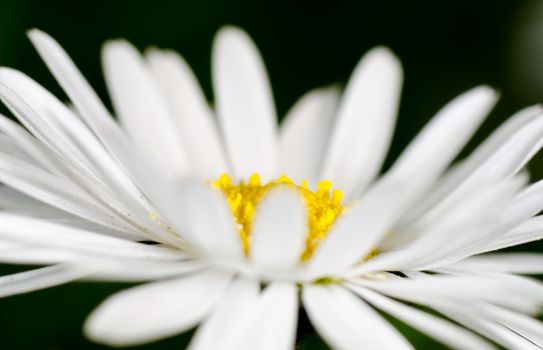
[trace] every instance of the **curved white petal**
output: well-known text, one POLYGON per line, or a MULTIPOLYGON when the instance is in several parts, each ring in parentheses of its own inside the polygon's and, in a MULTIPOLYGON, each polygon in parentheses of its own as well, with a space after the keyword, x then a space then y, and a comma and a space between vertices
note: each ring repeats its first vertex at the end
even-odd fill
POLYGON ((446 266, 447 270, 454 270, 470 272, 518 273, 521 274, 543 274, 543 254, 533 253, 501 253, 495 253, 473 256, 450 265, 446 266))
POLYGON ((146 53, 146 57, 150 65, 151 70, 172 113, 176 127, 176 131, 185 147, 191 172, 203 178, 213 179, 229 171, 217 125, 213 113, 197 80, 189 66, 182 57, 175 52, 167 50, 149 49, 146 53))
POLYGON ((536 350, 541 349, 541 347, 537 345, 504 326, 495 322, 472 316, 468 313, 461 314, 457 313, 449 313, 446 315, 458 322, 467 326, 477 332, 483 335, 489 339, 509 349, 536 350))
POLYGON ((229 289, 214 312, 197 330, 188 348, 190 350, 215 350, 220 345, 221 350, 240 350, 240 339, 248 337, 248 330, 255 311, 260 301, 260 286, 258 280, 251 280, 238 278, 229 289))
POLYGON ((42 218, 54 223, 86 231, 97 232, 103 235, 130 241, 149 241, 148 237, 137 232, 129 231, 124 231, 113 228, 109 228, 97 223, 92 222, 82 218, 73 217, 66 213, 66 215, 62 216, 54 215, 54 213, 47 213, 40 217, 39 215, 35 216, 31 214, 19 211, 15 211, 14 213, 32 217, 35 218, 42 218))
POLYGON ((529 135, 538 132, 541 123, 539 120, 543 110, 540 106, 533 106, 518 112, 497 130, 467 158, 447 172, 434 189, 419 203, 412 208, 402 220, 404 224, 412 221, 438 205, 442 201, 456 191, 467 182, 471 182, 474 189, 478 185, 482 176, 487 176, 489 172, 494 172, 492 166, 497 166, 501 163, 504 167, 511 163, 508 174, 510 176, 523 167, 538 149, 539 135, 529 135), (515 149, 521 150, 526 149, 519 155, 515 149))
POLYGON ((212 310, 222 297, 232 277, 228 274, 212 271, 207 271, 190 276, 172 280, 147 284, 120 292, 108 298, 90 315, 85 324, 84 330, 88 337, 98 342, 110 345, 123 346, 141 344, 179 333, 194 326, 212 310))
POLYGON ((252 174, 256 172, 260 173, 266 181, 276 176, 277 168, 277 125, 276 114, 271 89, 262 59, 250 38, 241 30, 231 27, 227 27, 220 30, 213 45, 212 68, 213 87, 215 95, 217 113, 234 174, 239 178, 247 178, 252 174))
MULTIPOLYGON (((504 209, 499 215, 499 220, 496 220, 497 215, 488 219, 487 230, 472 236, 468 236, 464 241, 459 241, 453 248, 443 252, 442 259, 429 266, 425 264, 424 268, 435 268, 447 265, 474 255, 513 245, 518 245, 527 239, 534 238, 531 234, 523 237, 522 235, 511 240, 511 233, 514 233, 516 229, 531 221, 532 216, 540 212, 543 206, 543 189, 539 184, 535 184, 540 188, 535 191, 524 191, 509 201, 508 205, 504 209)), ((525 189, 531 189, 531 186, 525 189)), ((495 206, 494 202, 491 206, 495 206)))
MULTIPOLYGON (((443 257, 438 266, 443 266, 476 254, 483 253, 491 250, 500 249, 512 245, 517 245, 521 243, 537 237, 537 233, 534 237, 529 232, 525 237, 522 233, 518 237, 514 237, 516 229, 524 224, 529 222, 533 216, 540 212, 543 207, 543 180, 525 188, 513 198, 509 198, 501 212, 495 213, 493 217, 489 217, 486 225, 486 229, 474 235, 455 235, 454 245, 447 245, 447 249, 441 249, 443 257), (464 236, 464 241, 460 238, 464 236)), ((514 183, 515 179, 518 180, 523 178, 528 179, 526 174, 521 173, 508 181, 514 183)), ((469 200, 465 199, 456 203, 456 207, 467 207, 469 200)), ((492 203, 486 210, 487 214, 491 214, 493 208, 498 207, 497 203, 492 203)), ((442 216, 448 216, 451 211, 455 210, 453 206, 442 216)), ((470 214, 474 217, 478 216, 474 213, 470 214)), ((434 264, 432 268, 439 267, 434 264)), ((485 186, 482 183, 479 187, 485 186)), ((496 189, 499 184, 494 186, 496 189)))
POLYGON ((463 93, 440 110, 437 114, 409 145, 390 169, 389 175, 417 177, 417 182, 424 178, 428 185, 432 184, 436 179, 456 156, 474 133, 495 104, 498 96, 494 90, 485 86, 481 86, 463 93))
POLYGON ((389 146, 395 123, 402 82, 402 68, 396 57, 386 48, 380 47, 372 50, 363 57, 353 73, 339 106, 336 125, 331 136, 329 147, 325 160, 322 174, 322 178, 329 179, 333 181, 337 188, 341 189, 350 197, 364 189, 378 173, 383 162, 389 146))
POLYGON ((50 288, 62 284, 68 283, 86 276, 91 270, 80 267, 73 266, 60 264, 0 277, 0 297, 4 297, 31 292, 42 289, 50 288))
POLYGON ((106 226, 124 230, 128 227, 119 218, 111 214, 84 191, 69 181, 65 179, 49 173, 28 163, 5 154, 0 153, 0 181, 36 199, 72 214, 76 215, 91 221, 99 223, 106 226))
POLYGON ((45 247, 104 258, 136 259, 165 261, 180 261, 185 257, 178 251, 162 247, 137 243, 76 228, 55 224, 49 221, 31 218, 0 212, 0 238, 16 242, 22 242, 29 245, 45 247))
POLYGON ((361 269, 384 270, 388 271, 420 269, 428 269, 445 265, 449 259, 459 253, 468 252, 467 248, 470 244, 481 240, 497 231, 501 228, 500 222, 497 218, 505 215, 504 210, 523 183, 523 179, 513 179, 484 189, 468 198, 461 204, 450 209, 445 216, 421 229, 420 237, 407 246, 392 252, 386 256, 377 256, 371 261, 353 270, 352 274, 359 273, 361 269))
MULTIPOLYGON (((29 31, 28 35, 38 52, 62 87, 70 98, 79 114, 91 128, 115 160, 121 164, 131 175, 148 198, 152 200, 154 204, 162 203, 165 208, 171 206, 173 198, 168 198, 172 192, 168 182, 164 180, 164 174, 157 171, 158 165, 139 151, 138 147, 129 140, 115 121, 89 84, 67 54, 55 40, 45 33, 36 29, 29 31)), ((172 241, 167 237, 161 237, 166 241, 172 241)))
POLYGON ((377 281, 352 278, 348 281, 371 288, 394 298, 405 300, 433 308, 439 311, 444 306, 464 307, 470 303, 492 303, 525 313, 534 313, 539 312, 543 297, 543 287, 540 282, 518 276, 502 274, 434 275, 420 273, 408 278, 387 278, 377 281))
POLYGON ((112 41, 105 44, 102 53, 102 58, 105 77, 114 106, 121 123, 136 142, 146 149, 163 167, 170 174, 175 177, 181 177, 190 172, 184 146, 175 130, 175 123, 168 107, 153 79, 151 73, 140 55, 133 46, 124 41, 112 41))
POLYGON ((379 183, 367 192, 363 200, 357 203, 345 213, 340 216, 334 224, 307 264, 307 273, 314 277, 330 274, 349 267, 365 257, 384 235, 403 211, 412 192, 409 187, 409 183, 402 181, 387 180, 379 183))
POLYGON ((308 220, 306 207, 300 194, 287 187, 273 189, 256 207, 252 225, 251 257, 255 265, 266 270, 291 270, 299 263, 308 232, 308 220))
POLYGON ((260 302, 256 309, 255 316, 241 345, 236 349, 251 350, 255 349, 264 350, 293 350, 295 345, 295 340, 298 310, 298 295, 296 286, 292 283, 273 282, 263 292, 260 302))
POLYGON ((209 186, 198 181, 186 181, 179 184, 177 192, 180 198, 181 205, 177 210, 177 214, 172 222, 174 226, 188 241, 194 245, 210 258, 228 258, 240 261, 243 257, 242 244, 231 212, 226 200, 222 194, 216 191, 209 186))
POLYGON ((0 209, 4 211, 14 212, 40 218, 63 219, 75 219, 76 217, 62 210, 57 209, 57 208, 47 204, 10 187, 0 185, 0 209))
POLYGON ((321 169, 326 148, 328 144, 330 132, 332 128, 340 92, 337 86, 312 90, 301 97, 287 114, 280 127, 279 152, 279 173, 287 175, 298 183, 306 178, 312 184, 316 183, 319 179, 321 169))
POLYGON ((304 287, 302 293, 302 300, 310 320, 317 331, 332 348, 339 350, 353 350, 358 349, 385 350, 414 349, 400 334, 365 303, 350 292, 341 287, 333 286, 326 286, 310 285, 304 287))
POLYGON ((52 249, 48 247, 44 247, 8 240, 0 240, 0 262, 9 264, 32 265, 47 265, 64 263, 69 262, 77 262, 83 260, 81 254, 62 250, 52 249))
POLYGON ((0 186, 0 210, 10 213, 34 218, 45 219, 51 222, 58 223, 64 225, 83 229, 89 231, 99 232, 103 234, 128 240, 137 241, 146 240, 146 237, 136 232, 130 231, 122 231, 117 228, 112 228, 83 218, 79 218, 67 212, 45 203, 7 186, 0 186))
POLYGON ((93 129, 98 127, 103 130, 107 130, 109 133, 96 133, 100 138, 109 134, 116 136, 124 135, 94 91, 70 58, 67 54, 55 40, 47 34, 37 29, 33 29, 28 32, 28 36, 38 52, 59 83, 64 89, 74 104, 74 106, 93 129))
POLYGON ((542 215, 531 218, 523 223, 480 248, 477 252, 480 253, 488 251, 493 251, 522 244, 539 240, 543 238, 543 217, 542 215))
POLYGON ((47 147, 48 152, 39 152, 43 162, 48 162, 48 168, 53 168, 54 173, 61 173, 73 178, 90 193, 112 206, 114 210, 121 207, 120 200, 134 212, 138 213, 142 204, 147 204, 141 193, 135 186, 130 178, 105 149, 96 136, 74 113, 49 92, 24 74, 8 68, 0 68, 0 83, 6 86, 1 89, 2 98, 15 115, 42 143, 42 147, 47 147))
POLYGON ((52 173, 58 174, 58 169, 54 163, 54 159, 39 141, 34 137, 25 129, 17 123, 2 115, 0 115, 0 131, 11 139, 19 148, 32 157, 42 167, 52 173))
POLYGON ((436 216, 445 214, 452 206, 458 204, 471 193, 479 188, 498 182, 513 176, 521 170, 529 160, 543 145, 543 114, 526 124, 515 133, 505 142, 487 159, 483 163, 473 167, 472 171, 454 188, 437 204, 433 207, 423 216, 418 219, 427 221, 436 216))
MULTIPOLYGON (((105 206, 109 206, 113 217, 120 218, 127 215, 125 207, 116 201, 109 191, 103 187, 101 181, 93 175, 90 164, 84 160, 80 152, 67 142, 60 142, 58 149, 63 149, 67 158, 65 170, 76 170, 70 173, 79 184, 75 185, 68 179, 63 179, 66 185, 74 188, 76 193, 81 197, 83 192, 91 192, 84 195, 96 202, 95 197, 103 202, 105 206), (77 185, 85 186, 85 189, 79 189, 77 185)), ((29 125, 36 124, 35 130, 40 130, 47 134, 50 140, 63 141, 61 134, 47 128, 47 122, 40 117, 26 101, 22 100, 18 92, 12 89, 12 87, 2 82, 0 85, 0 95, 2 99, 11 110, 19 117, 29 122, 29 125)), ((27 168, 23 162, 4 154, 4 162, 11 168, 7 171, 20 170, 27 168)), ((38 173, 43 173, 45 177, 57 177, 55 176, 46 176, 49 174, 39 168, 35 168, 38 173)), ((37 178, 33 181, 40 181, 39 175, 28 172, 29 176, 37 178)), ((17 186, 7 180, 3 180, 15 187, 17 186)), ((37 187, 37 191, 44 190, 37 187)), ((2 77, 6 74, 2 71, 2 77)), ((24 191, 22 187, 18 187, 22 191, 24 191)), ((27 194, 32 195, 32 193, 26 192, 27 194)), ((26 181, 29 182, 27 177, 26 181)))
POLYGON ((543 347, 543 322, 533 317, 512 311, 505 309, 507 308, 498 307, 491 305, 484 305, 482 308, 484 312, 488 314, 488 318, 501 324, 520 336, 531 342, 541 348, 543 347))
MULTIPOLYGON (((183 207, 174 184, 160 170, 160 166, 156 161, 128 139, 85 79, 66 53, 54 39, 39 30, 33 30, 29 32, 29 36, 38 51, 60 84, 65 90, 77 109, 81 116, 88 124, 113 156, 128 172, 145 195, 165 218, 168 221, 175 221, 175 217, 178 216, 178 209, 183 207)), ((167 232, 153 231, 153 239, 173 245, 180 245, 179 237, 167 232)))
POLYGON ((486 341, 472 333, 444 319, 436 317, 430 314, 401 303, 365 288, 353 287, 352 290, 374 306, 386 312, 409 325, 425 333, 444 344, 454 349, 462 350, 467 349, 488 350, 495 348, 486 341))
MULTIPOLYGON (((182 276, 196 273, 209 267, 209 263, 204 261, 192 260, 170 262, 172 261, 154 261, 138 260, 136 261, 128 261, 122 262, 116 261, 110 264, 97 264, 96 269, 83 278, 84 281, 103 282, 144 282, 177 278, 182 276)), ((88 259, 79 259, 78 263, 88 264, 88 261, 96 262, 88 259)))
POLYGON ((10 137, 4 134, 0 134, 0 150, 5 153, 11 155, 16 158, 26 161, 26 162, 36 164, 36 166, 42 169, 48 169, 45 167, 37 161, 35 160, 33 156, 28 153, 22 148, 10 137))

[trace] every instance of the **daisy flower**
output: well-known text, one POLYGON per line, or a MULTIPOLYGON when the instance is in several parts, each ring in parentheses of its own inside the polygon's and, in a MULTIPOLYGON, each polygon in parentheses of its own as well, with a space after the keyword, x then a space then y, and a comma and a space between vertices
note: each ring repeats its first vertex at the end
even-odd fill
POLYGON ((126 41, 107 42, 102 53, 106 81, 118 122, 114 119, 64 51, 50 36, 33 29, 28 36, 71 101, 66 105, 20 71, 0 68, 0 97, 21 124, 1 116, 0 187, 0 262, 47 266, 0 278, 0 296, 27 292, 76 280, 149 282, 112 295, 90 315, 83 329, 94 341, 117 346, 143 344, 197 327, 189 349, 294 349, 299 310, 303 309, 319 335, 334 349, 412 349, 411 343, 382 316, 389 315, 455 349, 491 349, 498 345, 514 349, 543 348, 543 326, 534 318, 543 304, 543 284, 525 275, 543 273, 543 258, 535 253, 488 253, 543 237, 543 218, 535 215, 543 208, 543 182, 529 183, 525 165, 543 144, 543 111, 538 105, 518 112, 464 159, 450 166, 496 102, 498 93, 485 85, 469 90, 448 103, 414 139, 386 173, 379 175, 394 129, 402 81, 402 66, 388 48, 374 48, 361 59, 343 93, 336 87, 316 89, 301 97, 278 127, 271 90, 261 57, 246 33, 231 26, 220 30, 213 45, 212 62, 214 105, 210 107, 187 63, 176 53, 153 48, 141 55, 126 41))

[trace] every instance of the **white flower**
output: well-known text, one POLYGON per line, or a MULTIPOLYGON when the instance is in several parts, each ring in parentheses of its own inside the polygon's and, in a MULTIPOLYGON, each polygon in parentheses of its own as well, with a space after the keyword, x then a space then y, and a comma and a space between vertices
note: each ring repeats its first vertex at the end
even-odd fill
POLYGON ((24 74, 8 68, 0 68, 0 97, 26 129, 4 117, 0 118, 0 181, 11 187, 0 188, 0 262, 52 265, 0 279, 0 296, 21 293, 79 279, 135 281, 152 281, 112 296, 94 311, 84 327, 88 337, 110 345, 138 344, 177 334, 199 325, 189 349, 293 349, 299 305, 304 308, 317 332, 335 349, 410 349, 410 343, 374 309, 379 309, 455 349, 490 349, 497 343, 508 348, 526 349, 543 347, 543 326, 532 317, 543 304, 543 287, 538 281, 520 275, 543 273, 543 256, 525 253, 481 254, 543 238, 543 219, 536 214, 543 208, 543 181, 528 185, 524 166, 543 144, 543 115, 540 106, 528 108, 514 116, 465 159, 448 168, 497 100, 497 93, 484 85, 468 91, 445 106, 411 143, 386 174, 378 177, 394 128, 402 78, 401 66, 386 48, 373 49, 360 62, 341 97, 337 88, 318 89, 307 94, 294 106, 279 129, 270 88, 260 56, 247 35, 235 28, 224 28, 214 42, 212 62, 215 107, 212 111, 187 64, 174 52, 151 49, 142 57, 124 40, 106 43, 103 54, 106 80, 119 121, 118 125, 60 46, 43 32, 30 31, 30 38, 74 105, 66 106, 24 74))

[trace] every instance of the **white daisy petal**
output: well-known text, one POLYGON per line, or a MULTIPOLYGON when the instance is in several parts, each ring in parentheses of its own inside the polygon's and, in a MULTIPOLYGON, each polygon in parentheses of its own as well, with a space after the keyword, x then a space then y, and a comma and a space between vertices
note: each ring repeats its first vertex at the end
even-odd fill
MULTIPOLYGON (((96 137, 80 119, 54 96, 34 81, 20 72, 6 68, 0 68, 0 82, 8 86, 28 103, 35 113, 28 114, 23 112, 16 115, 34 134, 40 140, 53 149, 54 152, 80 167, 84 174, 88 172, 111 185, 118 195, 123 195, 126 191, 131 197, 124 196, 123 199, 140 199, 141 195, 130 179, 111 157, 100 143, 96 137)), ((48 163, 49 167, 55 166, 55 171, 64 166, 47 154, 42 151, 37 155, 48 163)), ((22 136, 20 132, 15 135, 18 139, 22 136)), ((14 129, 9 134, 13 134, 14 129)))
POLYGON ((450 209, 446 216, 437 221, 430 224, 421 232, 421 237, 406 247, 387 256, 377 257, 366 265, 356 269, 353 274, 360 273, 362 269, 383 269, 389 271, 395 271, 398 267, 403 270, 420 269, 428 269, 440 265, 465 247, 485 237, 499 227, 493 220, 500 214, 523 183, 523 179, 505 181, 495 186, 483 190, 477 195, 465 200, 462 204, 450 209), (447 241, 447 245, 443 245, 443 241, 447 241))
POLYGON ((450 305, 457 305, 461 306, 466 303, 489 302, 522 312, 527 313, 538 311, 543 300, 542 294, 543 288, 541 284, 533 280, 505 274, 485 275, 450 276, 450 275, 433 276, 422 273, 418 276, 407 279, 389 278, 379 281, 370 281, 350 279, 350 282, 371 288, 392 297, 416 303, 434 308, 450 305), (510 298, 513 294, 516 298, 510 298))
POLYGON ((463 314, 455 313, 449 313, 448 316, 458 322, 466 325, 477 332, 494 341, 505 346, 506 348, 513 349, 532 350, 541 349, 541 348, 529 340, 524 338, 506 327, 495 322, 490 321, 471 316, 467 313, 463 314))
POLYGON ((81 138, 88 136, 71 127, 78 124, 78 119, 74 116, 51 95, 25 75, 9 68, 0 68, 1 95, 4 102, 17 118, 44 144, 49 146, 66 159, 71 161, 76 166, 90 173, 94 170, 74 143, 69 140, 70 136, 67 131, 83 135, 81 138), (60 123, 53 118, 47 116, 56 115, 62 122, 60 123), (47 108, 52 110, 46 113, 47 108))
POLYGON ((32 80, 20 73, 3 67, 0 71, 0 95, 16 116, 25 123, 31 131, 60 158, 54 160, 49 164, 58 166, 56 172, 68 177, 84 190, 103 204, 111 214, 130 225, 134 217, 139 221, 133 230, 153 231, 148 228, 149 223, 145 212, 140 205, 148 203, 125 173, 115 163, 83 123, 55 98, 32 80))
POLYGON ((218 33, 213 46, 212 63, 213 86, 215 95, 217 113, 234 174, 239 178, 248 178, 251 174, 258 172, 267 180, 277 175, 277 145, 276 114, 271 89, 261 57, 251 40, 243 31, 232 27, 225 27, 218 33))
POLYGON ((501 218, 504 226, 497 230, 483 240, 478 241, 471 245, 466 247, 460 254, 459 258, 464 258, 473 255, 504 248, 529 242, 537 239, 541 236, 538 232, 538 217, 533 217, 543 209, 543 181, 540 181, 527 187, 517 196, 512 201, 501 218))
POLYGON ((406 149, 395 163, 389 172, 398 176, 413 176, 414 172, 418 181, 424 181, 430 184, 436 179, 456 156, 474 133, 496 102, 498 97, 495 91, 485 86, 480 86, 462 94, 446 105, 417 136, 406 149))
POLYGON ((304 247, 307 234, 307 210, 302 198, 298 193, 286 187, 275 189, 268 194, 256 208, 252 226, 251 256, 255 265, 266 271, 279 270, 288 270, 294 268, 299 262, 304 247))
MULTIPOLYGON (((110 281, 121 282, 142 282, 160 280, 174 278, 178 278, 183 275, 193 274, 208 267, 209 263, 201 261, 193 260, 171 262, 161 261, 149 261, 140 260, 127 263, 102 264, 93 272, 84 277, 83 280, 87 281, 112 282, 110 281)), ((96 264, 91 258, 83 263, 92 262, 96 264)))
POLYGON ((83 261, 81 254, 62 250, 58 250, 14 241, 6 240, 0 240, 0 262, 10 264, 33 265, 49 265, 70 262, 68 263, 83 261))
MULTIPOLYGON (((103 267, 113 265, 118 265, 117 261, 111 264, 112 260, 105 264, 102 256, 98 257, 95 255, 78 251, 73 251, 42 246, 39 244, 32 244, 32 242, 23 242, 8 239, 0 241, 0 262, 9 264, 32 265, 47 265, 63 263, 78 264, 87 266, 91 265, 103 267)), ((135 260, 131 260, 131 264, 135 264, 135 260)), ((178 265, 180 262, 176 262, 178 265)))
POLYGON ((331 129, 333 125, 333 118, 336 111, 339 98, 339 89, 335 86, 324 89, 315 89, 304 95, 300 99, 287 114, 281 125, 279 145, 279 170, 280 174, 286 174, 298 183, 306 178, 312 184, 316 183, 319 179, 322 164, 331 129))
POLYGON ((27 244, 63 250, 76 253, 89 254, 99 257, 125 259, 162 260, 170 261, 181 260, 185 257, 181 252, 167 248, 133 242, 71 227, 55 224, 48 221, 14 215, 3 212, 0 215, 0 238, 16 242, 23 242, 27 244))
POLYGON ((122 141, 125 137, 120 128, 100 100, 97 95, 85 79, 67 54, 54 39, 47 34, 37 29, 34 29, 28 32, 29 37, 38 52, 62 87, 73 102, 76 109, 109 149, 116 148, 113 141, 118 139, 122 141))
MULTIPOLYGON (((164 175, 157 171, 158 165, 151 159, 140 152, 137 146, 130 142, 88 83, 66 53, 55 40, 43 32, 33 29, 28 34, 32 42, 60 84, 64 89, 81 116, 93 130, 107 149, 122 166, 129 171, 131 175, 148 198, 155 202, 161 203, 165 199, 172 201, 170 184, 164 180, 164 175)), ((173 203, 164 202, 163 207, 178 207, 173 203)), ((172 242, 170 238, 162 236, 161 239, 172 242)))
POLYGON ((121 237, 125 239, 136 240, 146 239, 147 238, 110 214, 85 193, 65 179, 59 178, 40 169, 27 164, 22 161, 0 153, 0 180, 4 183, 17 188, 20 192, 15 191, 5 186, 1 186, 0 195, 0 209, 12 213, 39 218, 47 219, 51 222, 57 222, 76 227, 97 230, 106 235, 121 237), (77 217, 70 215, 70 213, 83 218, 78 221, 77 217))
POLYGON ((389 146, 395 123, 402 80, 402 69, 397 59, 388 49, 380 47, 372 50, 364 56, 354 71, 338 108, 337 122, 331 136, 330 143, 323 167, 322 178, 331 180, 346 193, 350 199, 355 192, 362 191, 373 179, 379 171, 389 146))
POLYGON ((111 227, 125 229, 125 225, 113 216, 104 212, 104 208, 99 205, 95 200, 86 193, 70 182, 63 179, 8 155, 0 153, 0 181, 28 195, 55 207, 94 222, 111 227))
POLYGON ((462 186, 459 192, 464 195, 466 190, 478 186, 480 181, 487 181, 491 179, 499 179, 513 176, 519 172, 533 156, 533 155, 539 151, 543 144, 543 113, 535 119, 527 124, 514 134, 485 162, 472 174, 462 186))
POLYGON ((323 286, 313 285, 304 287, 302 293, 302 300, 310 320, 317 331, 331 347, 338 350, 365 349, 414 349, 400 334, 365 303, 349 292, 340 287, 334 286, 323 286))
MULTIPOLYGON (((182 207, 176 195, 177 191, 172 183, 165 178, 163 174, 156 170, 160 167, 154 165, 154 161, 143 153, 127 139, 115 123, 108 122, 111 118, 99 100, 64 52, 52 39, 40 32, 33 31, 31 34, 44 55, 59 71, 59 81, 64 84, 72 97, 84 112, 81 116, 86 116, 86 121, 95 128, 96 135, 100 135, 102 141, 126 169, 130 169, 130 174, 137 180, 137 184, 161 211, 164 216, 174 217, 177 215, 176 208, 182 207)), ((175 245, 180 243, 178 238, 169 234, 154 230, 146 229, 145 233, 155 240, 175 245)), ((137 219, 148 220, 146 211, 143 215, 139 214, 137 219)))
POLYGON ((494 346, 472 333, 444 319, 436 317, 430 314, 411 307, 405 304, 398 302, 365 288, 354 286, 352 290, 374 306, 388 313, 398 319, 454 349, 464 350, 465 349, 494 349, 494 346))
POLYGON ((27 195, 10 187, 0 185, 0 209, 4 211, 14 212, 40 218, 62 219, 75 219, 76 217, 56 208, 27 195))
POLYGON ((190 350, 208 350, 216 349, 219 343, 222 350, 239 350, 239 341, 243 338, 248 336, 247 331, 254 312, 258 305, 259 300, 260 288, 258 280, 253 280, 238 278, 230 288, 213 314, 199 327, 188 348, 190 350))
POLYGON ((7 154, 11 155, 16 158, 23 160, 29 163, 33 163, 40 168, 44 169, 44 167, 38 162, 29 154, 23 149, 16 144, 13 139, 6 135, 0 134, 0 149, 7 154))
MULTIPOLYGON (((54 223, 87 231, 98 232, 102 235, 109 236, 131 241, 147 241, 149 238, 141 234, 130 231, 122 231, 118 229, 110 228, 104 226, 96 223, 94 223, 82 218, 72 217, 65 217, 69 215, 68 213, 64 216, 59 216, 51 217, 43 216, 42 218, 54 223)), ((29 216, 35 218, 40 218, 40 216, 29 215, 28 213, 23 213, 16 211, 15 214, 21 214, 25 216, 29 216)))
MULTIPOLYGON (((498 245, 503 244, 504 241, 502 237, 506 236, 521 223, 526 222, 534 215, 539 212, 543 206, 543 189, 539 184, 535 184, 540 188, 536 191, 529 191, 534 186, 531 186, 511 200, 509 204, 503 210, 498 220, 495 219, 496 215, 487 219, 486 229, 474 235, 466 236, 464 240, 455 240, 455 244, 441 250, 442 259, 430 266, 426 265, 425 268, 433 268, 446 265, 473 255, 486 252, 498 245)), ((497 206, 493 202, 491 206, 497 206)), ((493 212, 490 208, 487 212, 493 212)))
POLYGON ((412 191, 405 182, 383 181, 371 189, 365 196, 363 201, 358 203, 346 213, 341 216, 330 230, 326 238, 322 241, 307 265, 307 273, 315 277, 337 272, 350 266, 368 254, 375 245, 393 224, 402 212, 412 191))
POLYGON ((215 178, 229 171, 217 125, 212 112, 199 85, 193 72, 183 58, 173 51, 151 49, 146 52, 146 57, 149 62, 151 70, 172 113, 176 126, 175 130, 184 144, 191 171, 204 178, 215 178))
POLYGON ((465 160, 457 165, 445 175, 436 188, 430 192, 422 202, 413 207, 401 223, 405 224, 419 217, 429 210, 435 209, 439 205, 442 211, 454 200, 468 193, 473 189, 490 180, 513 175, 518 171, 523 168, 526 163, 541 146, 539 142, 542 122, 540 117, 543 112, 541 106, 534 106, 521 111, 516 114, 495 132, 465 160), (438 204, 452 195, 456 195, 443 204, 438 204))
POLYGON ((178 185, 178 193, 182 204, 177 210, 177 215, 172 223, 188 240, 210 258, 229 258, 240 261, 243 257, 242 244, 230 210, 226 201, 220 193, 216 193, 213 189, 206 185, 195 181, 186 181, 178 185))
POLYGON ((490 320, 497 322, 530 341, 540 347, 543 347, 543 322, 540 321, 530 316, 523 315, 523 314, 492 305, 487 304, 479 306, 490 320))
POLYGON ((168 281, 158 282, 137 287, 117 293, 102 303, 88 318, 85 325, 85 332, 87 336, 98 342, 110 345, 124 346, 141 344, 179 333, 194 326, 212 310, 222 297, 231 279, 231 275, 212 271, 207 271, 190 276, 168 281))
POLYGON ((543 237, 543 216, 537 216, 528 220, 517 227, 484 246, 484 249, 479 249, 478 252, 492 251, 526 243, 542 239, 543 237))
MULTIPOLYGON (((543 117, 540 117, 526 125, 515 134, 494 154, 485 162, 481 165, 456 188, 439 203, 424 215, 411 224, 416 230, 418 225, 426 225, 431 222, 435 222, 436 218, 447 215, 448 211, 455 206, 462 206, 465 199, 470 197, 470 194, 476 192, 481 188, 488 187, 513 176, 524 166, 527 161, 543 144, 543 117)), ((530 213, 534 206, 541 208, 541 202, 540 198, 530 198, 527 203, 521 203, 511 218, 512 224, 516 220, 522 219, 522 214, 530 213)))
POLYGON ((4 297, 31 292, 38 290, 52 287, 70 282, 81 278, 88 274, 91 270, 68 265, 60 264, 0 277, 0 297, 4 297))
POLYGON ((16 143, 18 147, 35 160, 42 168, 47 170, 52 173, 58 174, 58 169, 54 164, 54 159, 44 147, 26 130, 15 122, 0 114, 0 131, 11 139, 16 143))
POLYGON ((447 266, 447 270, 473 271, 482 272, 502 272, 528 274, 543 274, 543 254, 529 253, 500 253, 498 254, 488 254, 470 257, 468 258, 447 266))
MULTIPOLYGON (((178 197, 175 185, 166 179, 163 173, 157 170, 161 167, 157 164, 128 139, 116 123, 90 86, 61 47, 49 35, 37 30, 29 31, 29 36, 43 58, 82 116, 107 148, 130 174, 144 193, 153 203, 164 217, 170 221, 178 215, 177 208, 183 207, 178 197)), ((171 235, 153 231, 153 238, 173 245, 179 245, 179 240, 171 235)))
POLYGON ((175 132, 176 126, 167 105, 153 79, 150 71, 136 49, 126 41, 112 41, 105 44, 102 53, 102 59, 106 81, 116 111, 121 123, 136 142, 141 145, 174 177, 182 177, 190 171, 184 147, 179 137, 175 132))
POLYGON ((295 340, 298 311, 298 295, 296 286, 293 283, 273 282, 263 291, 260 303, 257 307, 256 316, 252 321, 251 326, 246 334, 242 345, 236 349, 250 350, 254 349, 265 350, 293 350, 295 346, 295 340))

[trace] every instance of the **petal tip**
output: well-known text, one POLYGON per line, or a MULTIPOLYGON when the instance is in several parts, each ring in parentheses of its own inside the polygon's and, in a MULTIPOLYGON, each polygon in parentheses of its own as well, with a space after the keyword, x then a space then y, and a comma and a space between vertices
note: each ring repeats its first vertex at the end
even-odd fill
POLYGON ((488 85, 481 85, 474 87, 471 91, 478 94, 485 95, 489 98, 497 99, 500 95, 500 91, 488 85))
POLYGON ((247 33, 240 27, 233 25, 228 24, 230 25, 225 25, 218 29, 217 36, 227 35, 236 36, 242 35, 243 36, 247 36, 247 33))
POLYGON ((102 47, 103 51, 117 51, 115 50, 137 51, 133 44, 132 44, 128 41, 124 39, 119 38, 117 39, 111 39, 107 40, 104 42, 102 47))
POLYGON ((50 36, 43 31, 37 28, 32 28, 28 30, 27 29, 26 33, 28 37, 32 40, 35 39, 46 38, 50 38, 50 36))
POLYGON ((213 45, 213 49, 215 50, 224 46, 228 47, 232 45, 244 45, 255 46, 251 38, 248 33, 239 27, 231 25, 227 25, 220 28, 217 33, 214 39, 213 45))
POLYGON ((389 47, 385 46, 376 46, 368 51, 365 55, 365 59, 366 58, 374 60, 377 60, 401 67, 400 59, 398 57, 389 47))

